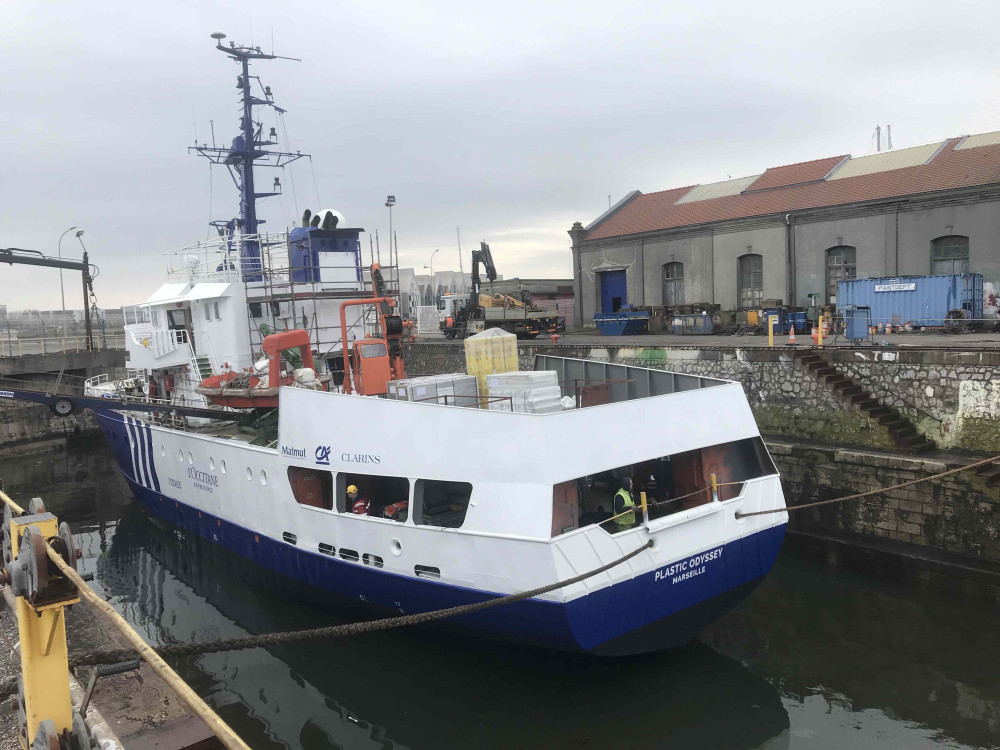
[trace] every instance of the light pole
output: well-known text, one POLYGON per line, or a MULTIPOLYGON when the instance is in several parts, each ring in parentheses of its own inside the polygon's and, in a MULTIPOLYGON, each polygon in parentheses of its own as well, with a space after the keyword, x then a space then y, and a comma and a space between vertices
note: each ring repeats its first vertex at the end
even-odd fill
POLYGON ((434 277, 433 263, 433 259, 436 254, 441 251, 439 249, 435 249, 430 257, 429 265, 425 265, 424 268, 429 268, 431 272, 431 276, 434 277))
MULTIPOLYGON (((60 267, 59 271, 62 308, 62 312, 65 313, 65 302, 62 270, 60 267)), ((57 247, 58 247, 58 255, 60 261, 61 259, 61 242, 64 236, 71 231, 75 230, 77 226, 72 226, 63 232, 60 236, 57 247)), ((84 232, 80 230, 77 235, 78 236, 84 232)))
POLYGON ((392 217, 392 207, 396 204, 396 199, 394 195, 388 195, 384 205, 389 209, 389 217, 390 231, 389 235, 390 265, 393 265, 393 240, 392 217))

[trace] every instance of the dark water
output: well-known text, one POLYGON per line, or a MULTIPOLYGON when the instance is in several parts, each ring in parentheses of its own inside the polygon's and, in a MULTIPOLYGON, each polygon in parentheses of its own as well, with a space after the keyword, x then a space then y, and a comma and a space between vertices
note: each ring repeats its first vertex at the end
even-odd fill
MULTIPOLYGON (((554 653, 417 629, 174 661, 173 665, 254 748, 702 748, 877 748, 1000 747, 1000 607, 939 592, 905 587, 784 556, 751 598, 685 649, 650 656, 605 660, 554 653)), ((5 488, 16 500, 38 495, 81 539, 85 569, 96 571, 96 587, 153 643, 199 640, 338 622, 338 615, 295 602, 275 584, 251 585, 236 573, 244 563, 150 519, 135 507, 107 449, 97 443, 59 454, 0 461, 5 488)))

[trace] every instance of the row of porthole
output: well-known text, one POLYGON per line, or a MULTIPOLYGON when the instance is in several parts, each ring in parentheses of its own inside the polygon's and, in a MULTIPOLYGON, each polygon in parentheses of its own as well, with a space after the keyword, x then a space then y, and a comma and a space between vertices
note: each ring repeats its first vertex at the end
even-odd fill
MULTIPOLYGON (((264 486, 268 486, 268 476, 265 469, 260 469, 258 474, 260 483, 264 486)), ((222 474, 227 474, 228 467, 226 459, 220 459, 219 466, 222 474)), ((253 481, 253 469, 248 466, 245 470, 247 481, 253 481)), ((215 471, 216 467, 216 462, 214 458, 210 456, 208 464, 210 471, 215 471)), ((178 461, 183 464, 185 460, 184 450, 178 448, 178 461)), ((187 456, 187 463, 194 464, 193 452, 188 451, 187 456)), ((166 451, 165 446, 161 443, 161 456, 166 456, 166 451)))

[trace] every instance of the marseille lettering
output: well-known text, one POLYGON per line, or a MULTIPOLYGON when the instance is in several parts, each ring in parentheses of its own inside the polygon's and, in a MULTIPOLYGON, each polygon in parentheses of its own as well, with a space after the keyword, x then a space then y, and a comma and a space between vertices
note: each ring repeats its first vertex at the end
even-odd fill
POLYGON ((654 581, 669 580, 672 585, 705 573, 708 564, 721 558, 724 548, 720 547, 710 551, 701 553, 659 569, 655 572, 654 581))

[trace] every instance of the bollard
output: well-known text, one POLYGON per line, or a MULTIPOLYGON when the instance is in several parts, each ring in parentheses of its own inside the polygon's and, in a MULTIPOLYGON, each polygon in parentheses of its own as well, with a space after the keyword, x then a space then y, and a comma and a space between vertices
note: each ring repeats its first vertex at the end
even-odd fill
POLYGON ((644 523, 648 523, 647 503, 647 499, 646 492, 642 491, 640 494, 640 506, 642 511, 643 519, 644 523))
POLYGON ((778 316, 772 315, 768 317, 768 346, 773 348, 774 342, 774 329, 778 321, 778 316))
POLYGON ((711 482, 712 501, 718 501, 719 499, 718 489, 717 474, 712 472, 710 476, 711 482))
POLYGON ((825 317, 821 315, 818 319, 818 323, 817 328, 818 333, 817 344, 818 348, 822 348, 823 344, 825 317))

